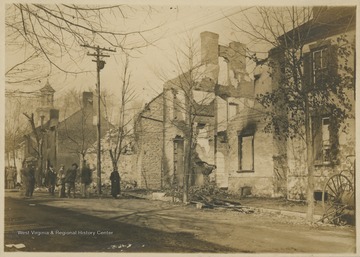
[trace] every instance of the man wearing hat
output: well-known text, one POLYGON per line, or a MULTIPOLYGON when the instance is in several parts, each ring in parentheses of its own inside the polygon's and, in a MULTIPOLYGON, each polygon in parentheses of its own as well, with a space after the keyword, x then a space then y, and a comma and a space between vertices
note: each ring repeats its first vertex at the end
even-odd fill
POLYGON ((31 160, 30 165, 28 173, 29 187, 28 189, 29 193, 29 197, 32 197, 34 191, 35 185, 35 167, 36 169, 34 161, 32 161, 31 160))
POLYGON ((50 163, 48 170, 47 175, 49 187, 49 193, 52 195, 56 194, 55 193, 55 189, 57 177, 57 173, 54 169, 52 165, 50 163))
POLYGON ((20 171, 21 177, 21 195, 25 194, 25 198, 26 197, 30 196, 28 194, 29 183, 28 178, 28 164, 26 160, 27 159, 25 159, 22 164, 22 167, 20 171))
POLYGON ((35 171, 34 158, 30 157, 26 158, 23 164, 23 168, 21 170, 21 174, 22 182, 25 193, 25 197, 31 197, 33 194, 34 189, 35 185, 35 171))
POLYGON ((68 169, 66 173, 65 181, 67 190, 67 197, 69 198, 71 194, 71 191, 73 191, 73 198, 75 198, 75 182, 77 174, 78 165, 75 163, 73 163, 71 168, 68 169))

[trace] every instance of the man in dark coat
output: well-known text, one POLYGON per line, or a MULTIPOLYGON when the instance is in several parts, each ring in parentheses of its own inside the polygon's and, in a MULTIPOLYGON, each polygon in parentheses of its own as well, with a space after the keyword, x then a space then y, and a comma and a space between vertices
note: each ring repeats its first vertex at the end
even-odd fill
POLYGON ((78 166, 75 162, 74 164, 72 164, 71 168, 68 169, 66 173, 65 180, 67 191, 67 197, 70 198, 71 192, 72 190, 73 192, 73 198, 75 198, 75 182, 77 174, 77 170, 78 166))
POLYGON ((111 195, 114 197, 112 198, 117 198, 117 197, 120 193, 120 176, 117 170, 114 170, 111 174, 110 178, 111 182, 111 195))
POLYGON ((23 165, 23 166, 20 172, 21 174, 21 194, 23 194, 26 196, 24 197, 29 197, 29 180, 28 175, 29 169, 28 165, 24 160, 23 165))
POLYGON ((49 167, 47 175, 48 180, 49 192, 52 195, 54 195, 55 191, 56 181, 57 177, 57 173, 54 169, 52 165, 49 165, 49 167))
POLYGON ((81 170, 80 183, 81 181, 81 189, 82 197, 87 197, 89 196, 88 189, 89 184, 90 186, 91 180, 91 170, 89 166, 85 160, 83 163, 83 166, 81 170))
POLYGON ((32 197, 34 191, 35 185, 35 165, 36 164, 32 163, 31 162, 30 167, 28 171, 28 186, 29 184, 28 192, 28 196, 31 197, 32 197))

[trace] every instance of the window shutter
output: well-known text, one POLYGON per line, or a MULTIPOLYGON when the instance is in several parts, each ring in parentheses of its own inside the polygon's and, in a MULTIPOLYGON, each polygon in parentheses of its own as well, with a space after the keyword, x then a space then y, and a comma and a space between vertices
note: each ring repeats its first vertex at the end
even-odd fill
POLYGON ((330 80, 336 76, 338 72, 338 53, 337 55, 338 46, 334 45, 329 45, 328 49, 328 56, 327 61, 328 73, 330 80))
POLYGON ((315 117, 312 117, 312 128, 313 148, 313 153, 314 161, 317 163, 322 162, 322 121, 321 117, 317 116, 313 116, 315 117))
POLYGON ((311 53, 309 52, 303 54, 303 64, 304 72, 303 70, 304 81, 305 85, 303 86, 306 88, 311 88, 311 84, 312 84, 311 80, 312 76, 311 61, 311 53))
POLYGON ((333 118, 330 121, 329 131, 330 135, 330 157, 332 162, 336 164, 337 160, 339 150, 339 146, 338 127, 333 118))

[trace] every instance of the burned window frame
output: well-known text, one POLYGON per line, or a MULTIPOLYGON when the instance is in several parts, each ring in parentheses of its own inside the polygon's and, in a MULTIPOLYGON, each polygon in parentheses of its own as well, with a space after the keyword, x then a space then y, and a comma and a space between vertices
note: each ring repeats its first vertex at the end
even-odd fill
POLYGON ((247 132, 249 133, 242 133, 238 134, 238 172, 242 173, 249 172, 255 172, 254 161, 254 143, 255 133, 251 132, 247 132), (243 154, 243 138, 247 138, 245 137, 251 137, 251 169, 243 169, 243 160, 242 162, 243 154))
POLYGON ((234 117, 239 113, 239 104, 234 102, 229 102, 227 106, 228 110, 227 111, 228 120, 230 120, 234 117), (233 115, 231 115, 231 108, 235 108, 235 111, 233 115))

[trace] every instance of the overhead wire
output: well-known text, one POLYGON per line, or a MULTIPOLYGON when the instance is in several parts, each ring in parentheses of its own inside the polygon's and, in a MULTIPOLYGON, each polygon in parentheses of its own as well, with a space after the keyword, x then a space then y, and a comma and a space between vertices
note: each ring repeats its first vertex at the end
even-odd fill
MULTIPOLYGON (((171 37, 172 36, 176 34, 183 33, 189 30, 192 30, 200 27, 206 24, 214 23, 215 22, 226 18, 227 17, 235 15, 235 14, 243 12, 252 8, 254 7, 248 7, 246 8, 242 8, 241 10, 237 10, 229 13, 225 16, 214 19, 211 19, 211 17, 216 17, 220 15, 220 14, 224 14, 224 10, 220 9, 205 15, 203 15, 199 17, 194 19, 190 19, 184 26, 185 28, 182 30, 178 31, 174 31, 166 36, 165 38, 171 37)), ((58 91, 57 89, 57 94, 58 96, 60 92, 62 92, 71 86, 74 86, 70 83, 64 86, 62 86, 58 91)), ((225 13, 226 12, 233 10, 233 6, 225 9, 225 13)), ((32 92, 27 92, 17 91, 18 94, 22 93, 26 94, 30 94, 32 92)), ((178 21, 173 21, 168 25, 166 26, 171 27, 171 24, 178 23, 178 21)), ((77 56, 76 59, 77 60, 83 59, 83 56, 77 56)), ((8 95, 12 94, 8 91, 8 95)), ((95 76, 90 72, 92 75, 90 76, 95 76)))

